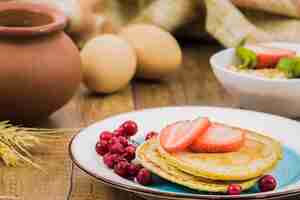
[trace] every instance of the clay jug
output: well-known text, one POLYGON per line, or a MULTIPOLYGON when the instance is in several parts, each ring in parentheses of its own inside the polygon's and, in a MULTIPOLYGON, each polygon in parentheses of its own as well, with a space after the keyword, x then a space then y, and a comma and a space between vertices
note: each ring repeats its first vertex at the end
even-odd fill
POLYGON ((44 119, 60 108, 71 99, 79 85, 81 80, 81 64, 79 51, 73 42, 63 31, 67 23, 66 17, 60 12, 44 5, 23 3, 3 2, 0 5, 0 120, 7 120, 31 122, 37 120, 44 119))

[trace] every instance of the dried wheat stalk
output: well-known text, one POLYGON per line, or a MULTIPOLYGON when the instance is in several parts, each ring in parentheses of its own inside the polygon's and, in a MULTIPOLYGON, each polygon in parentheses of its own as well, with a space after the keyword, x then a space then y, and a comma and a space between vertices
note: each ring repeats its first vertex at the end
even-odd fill
POLYGON ((51 139, 60 137, 62 136, 57 134, 72 132, 76 129, 53 129, 31 128, 27 128, 19 126, 12 125, 9 121, 2 121, 0 124, 0 157, 6 166, 14 167, 26 165, 29 165, 36 168, 41 169, 41 167, 33 161, 33 156, 30 152, 30 149, 34 148, 36 145, 40 144, 42 139, 51 139))

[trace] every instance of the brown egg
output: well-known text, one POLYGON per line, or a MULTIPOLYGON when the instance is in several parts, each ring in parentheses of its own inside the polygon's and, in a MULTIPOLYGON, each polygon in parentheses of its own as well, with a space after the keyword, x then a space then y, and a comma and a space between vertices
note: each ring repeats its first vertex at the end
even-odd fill
POLYGON ((177 71, 181 64, 182 60, 182 53, 179 45, 175 38, 168 32, 156 26, 152 25, 140 24, 131 25, 122 29, 119 34, 119 35, 125 39, 133 46, 136 51, 138 61, 137 76, 142 78, 151 79, 159 79, 164 78, 172 74, 177 71))
POLYGON ((129 45, 127 41, 114 35, 108 34, 104 34, 106 35, 99 36, 89 41, 84 47, 81 52, 81 56, 83 65, 83 70, 84 82, 89 89, 95 92, 102 93, 110 93, 115 92, 123 88, 128 84, 135 74, 137 58, 134 49, 129 45))

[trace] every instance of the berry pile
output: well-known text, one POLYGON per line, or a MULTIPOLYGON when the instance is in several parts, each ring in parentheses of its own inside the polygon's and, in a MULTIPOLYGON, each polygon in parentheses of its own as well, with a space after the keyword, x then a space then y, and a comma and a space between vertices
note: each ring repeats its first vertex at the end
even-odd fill
MULTIPOLYGON (((259 188, 261 192, 266 192, 271 191, 275 189, 277 185, 277 182, 275 178, 271 175, 265 175, 259 180, 258 185, 259 188)), ((236 184, 232 184, 228 186, 228 189, 227 194, 230 195, 240 195, 242 190, 242 187, 240 185, 236 184)))
MULTIPOLYGON (((140 165, 132 163, 135 158, 136 146, 130 142, 130 137, 135 135, 138 131, 138 127, 136 123, 132 121, 126 121, 120 126, 112 132, 108 131, 104 131, 100 133, 99 140, 96 144, 95 149, 98 155, 103 156, 103 161, 105 165, 109 168, 113 169, 115 173, 122 177, 132 180, 135 180, 139 183, 143 185, 148 185, 152 183, 152 177, 151 173, 140 165)), ((157 133, 151 132, 145 138, 149 139, 157 135, 157 133)))

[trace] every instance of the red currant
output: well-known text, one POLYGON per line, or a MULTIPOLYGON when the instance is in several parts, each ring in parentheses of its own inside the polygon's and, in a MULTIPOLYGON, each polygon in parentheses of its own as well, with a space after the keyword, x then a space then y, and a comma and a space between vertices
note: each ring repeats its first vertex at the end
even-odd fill
POLYGON ((100 135, 99 137, 100 141, 105 140, 105 141, 109 141, 113 136, 113 134, 111 132, 107 131, 103 131, 100 135))
POLYGON ((128 168, 130 164, 127 161, 123 160, 121 161, 120 161, 116 164, 114 168, 114 172, 120 176, 126 178, 129 176, 128 172, 128 168))
POLYGON ((129 161, 133 161, 131 160, 135 159, 135 155, 136 147, 133 145, 129 145, 125 148, 124 152, 125 151, 123 155, 123 157, 129 161))
POLYGON ((242 191, 242 187, 240 185, 236 184, 230 184, 228 187, 228 192, 227 190, 228 195, 240 195, 242 191))
POLYGON ((130 144, 129 143, 126 137, 122 136, 119 136, 118 139, 121 144, 125 147, 126 147, 130 144))
POLYGON ((119 155, 119 157, 116 161, 116 163, 118 163, 124 161, 129 162, 121 155, 119 155))
POLYGON ((126 135, 127 136, 129 137, 134 135, 136 134, 138 130, 138 126, 137 125, 134 121, 129 120, 125 122, 119 127, 123 127, 126 135))
POLYGON ((152 184, 152 176, 150 172, 148 170, 144 168, 142 168, 138 173, 138 174, 136 178, 137 182, 141 184, 142 185, 148 185, 152 184))
POLYGON ((116 164, 120 157, 120 156, 116 154, 112 154, 108 153, 103 157, 103 161, 106 166, 110 168, 114 168, 115 164, 116 164))
POLYGON ((120 155, 124 153, 125 151, 124 147, 121 143, 117 142, 113 144, 112 144, 109 149, 110 153, 114 154, 118 154, 120 155))
POLYGON ((99 143, 103 146, 107 147, 108 149, 108 144, 109 144, 107 140, 100 140, 99 143))
POLYGON ((117 137, 113 136, 108 142, 108 148, 110 149, 112 145, 118 142, 119 141, 117 137))
POLYGON ((125 128, 121 127, 117 128, 119 129, 114 130, 114 135, 117 137, 123 136, 126 137, 125 128))
POLYGON ((95 149, 98 154, 99 155, 103 156, 104 155, 109 151, 106 145, 101 144, 101 142, 97 142, 95 148, 95 149))
POLYGON ((158 133, 153 131, 148 133, 147 134, 145 138, 145 140, 148 140, 154 137, 157 137, 158 135, 158 133))
POLYGON ((262 192, 266 192, 271 191, 275 189, 277 185, 277 182, 275 178, 271 175, 266 175, 264 176, 260 179, 258 184, 259 186, 260 191, 262 192))
POLYGON ((128 167, 128 173, 130 177, 136 177, 138 173, 141 168, 139 165, 137 165, 130 163, 128 167))

